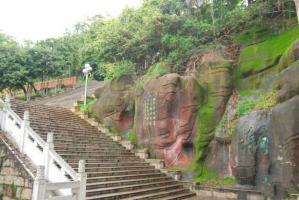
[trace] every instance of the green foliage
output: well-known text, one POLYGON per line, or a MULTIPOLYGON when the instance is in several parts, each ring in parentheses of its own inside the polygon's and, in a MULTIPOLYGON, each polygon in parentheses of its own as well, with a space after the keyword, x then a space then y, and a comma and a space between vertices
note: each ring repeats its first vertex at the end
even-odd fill
POLYGON ((135 76, 136 75, 135 71, 135 67, 133 63, 129 62, 122 61, 124 62, 114 63, 110 63, 104 64, 104 66, 106 73, 106 78, 109 79, 110 79, 122 76, 123 75, 131 75, 135 76))
POLYGON ((246 99, 239 101, 237 107, 236 112, 239 117, 243 116, 253 109, 254 107, 254 101, 250 99, 246 98, 248 99, 246 99))
POLYGON ((80 106, 80 111, 84 112, 85 113, 92 114, 91 112, 91 108, 93 104, 98 100, 94 98, 87 98, 87 101, 85 106, 84 103, 81 103, 80 106))
POLYGON ((299 36, 299 26, 297 26, 287 31, 264 42, 249 46, 241 50, 240 55, 238 69, 238 75, 241 77, 245 77, 251 74, 254 74, 273 66, 278 64, 279 59, 286 50, 299 36))
POLYGON ((133 144, 136 146, 137 146, 138 142, 137 136, 136 133, 130 132, 128 136, 128 140, 133 144))

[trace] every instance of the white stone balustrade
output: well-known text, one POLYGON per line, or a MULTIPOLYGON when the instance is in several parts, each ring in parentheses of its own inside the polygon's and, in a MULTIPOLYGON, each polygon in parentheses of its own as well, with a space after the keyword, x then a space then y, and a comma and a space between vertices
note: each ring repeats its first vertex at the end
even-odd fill
POLYGON ((165 166, 164 161, 160 159, 146 159, 146 162, 150 164, 150 165, 156 167, 154 168, 160 170, 163 169, 165 166))
POLYGON ((45 167, 43 166, 38 166, 36 176, 34 181, 32 197, 32 200, 64 200, 62 199, 71 200, 85 200, 86 193, 86 189, 85 187, 81 187, 82 183, 82 181, 84 181, 86 186, 86 184, 85 161, 81 160, 79 162, 79 170, 78 179, 77 181, 63 182, 55 183, 47 182, 47 180, 45 176, 45 167), (52 194, 57 194, 57 190, 58 191, 62 189, 69 189, 73 192, 68 195, 62 195, 64 196, 56 195, 55 196, 52 194))
POLYGON ((144 149, 137 149, 135 153, 135 155, 141 158, 142 159, 148 159, 149 158, 149 154, 147 149, 146 148, 144 149))
POLYGON ((123 140, 122 142, 121 140, 121 145, 124 147, 128 150, 132 150, 134 147, 134 146, 131 142, 127 140, 123 140))
POLYGON ((0 129, 8 133, 9 139, 13 141, 18 146, 19 150, 29 158, 35 166, 38 166, 33 191, 33 200, 42 200, 46 199, 53 200, 59 199, 84 200, 86 193, 86 183, 85 162, 80 160, 79 167, 79 173, 77 173, 58 155, 54 149, 54 144, 53 142, 54 134, 50 132, 47 136, 47 143, 30 127, 29 112, 25 110, 23 120, 11 109, 10 102, 10 98, 6 97, 4 103, 0 98, 0 103, 4 105, 1 111, 0 108, 0 129), (45 195, 52 191, 53 191, 61 197, 53 198, 49 198, 45 195))

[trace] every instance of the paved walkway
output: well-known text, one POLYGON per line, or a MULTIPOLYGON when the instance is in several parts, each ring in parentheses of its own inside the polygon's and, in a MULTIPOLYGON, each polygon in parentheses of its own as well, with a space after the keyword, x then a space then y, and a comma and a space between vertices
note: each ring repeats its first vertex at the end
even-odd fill
MULTIPOLYGON (((66 92, 60 93, 53 95, 35 99, 34 101, 42 104, 56 106, 66 108, 71 108, 74 102, 81 99, 80 98, 83 94, 84 96, 84 90, 85 90, 84 86, 82 86, 77 88, 68 90, 66 92)), ((88 85, 88 89, 87 93, 88 95, 92 95, 96 89, 97 89, 102 86, 104 82, 100 82, 96 81, 92 80, 94 81, 90 81, 88 85)))

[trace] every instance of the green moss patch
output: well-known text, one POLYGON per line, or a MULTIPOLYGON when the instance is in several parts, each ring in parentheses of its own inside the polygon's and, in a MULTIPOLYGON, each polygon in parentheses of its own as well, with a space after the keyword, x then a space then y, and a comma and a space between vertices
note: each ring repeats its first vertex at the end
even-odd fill
POLYGON ((205 156, 205 149, 213 138, 214 134, 214 130, 218 122, 214 119, 214 102, 212 98, 213 97, 208 97, 207 101, 200 109, 198 113, 197 120, 197 135, 195 139, 195 147, 196 149, 195 158, 191 166, 191 170, 196 171, 194 172, 199 173, 201 169, 201 163, 203 159, 205 156))
POLYGON ((202 184, 213 185, 233 185, 237 184, 237 181, 235 179, 227 177, 228 178, 219 178, 216 172, 210 170, 205 167, 203 167, 199 176, 195 177, 193 180, 202 184))
POLYGON ((299 36, 299 26, 295 26, 297 27, 292 28, 287 31, 264 42, 257 44, 249 46, 241 50, 240 54, 238 70, 238 77, 246 77, 250 75, 255 74, 278 64, 279 60, 282 55, 287 49, 299 36))
POLYGON ((235 40, 238 44, 247 45, 254 43, 261 42, 270 39, 275 36, 273 31, 269 28, 263 28, 256 26, 253 27, 245 31, 240 35, 235 36, 235 40))

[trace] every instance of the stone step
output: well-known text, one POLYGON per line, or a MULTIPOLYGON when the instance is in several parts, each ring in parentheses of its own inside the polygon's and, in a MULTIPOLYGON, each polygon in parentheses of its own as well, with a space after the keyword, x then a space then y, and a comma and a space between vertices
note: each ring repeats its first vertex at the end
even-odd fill
POLYGON ((56 151, 58 154, 66 156, 66 155, 77 156, 105 156, 109 155, 114 156, 134 156, 135 154, 131 152, 127 151, 123 150, 125 151, 118 150, 120 151, 101 151, 97 150, 79 151, 71 151, 71 152, 67 150, 56 150, 56 151))
POLYGON ((127 198, 123 199, 126 200, 150 200, 154 199, 165 200, 174 200, 189 199, 195 196, 197 196, 193 193, 189 192, 189 190, 183 188, 179 188, 179 189, 170 190, 154 193, 138 196, 127 198))
POLYGON ((122 175, 114 176, 92 177, 88 177, 87 179, 87 183, 102 182, 110 181, 125 180, 129 180, 141 178, 145 179, 146 178, 164 177, 166 177, 166 175, 159 172, 155 172, 155 173, 142 174, 138 174, 122 175))
MULTIPOLYGON (((86 162, 86 167, 111 167, 124 166, 122 167, 129 166, 148 166, 148 164, 142 161, 126 162, 128 161, 123 161, 119 162, 86 162)), ((73 163, 69 163, 71 167, 78 168, 78 162, 71 162, 73 163)))
POLYGON ((56 144, 60 144, 71 145, 71 144, 75 145, 79 144, 80 145, 96 145, 106 147, 112 147, 116 145, 120 145, 116 143, 111 140, 112 141, 97 141, 81 140, 76 140, 74 139, 73 141, 63 140, 65 139, 60 139, 58 140, 54 140, 55 145, 56 144))
MULTIPOLYGON (((147 165, 143 166, 136 166, 132 165, 134 166, 121 166, 105 167, 86 167, 86 172, 102 172, 117 171, 134 170, 150 169, 154 169, 154 167, 152 166, 147 165)), ((75 171, 78 171, 78 168, 74 168, 75 171)))
POLYGON ((137 158, 128 159, 124 160, 120 158, 121 159, 117 158, 110 158, 108 157, 104 159, 89 158, 83 157, 79 157, 79 156, 76 158, 64 158, 64 160, 68 163, 72 163, 79 162, 79 160, 83 160, 82 159, 86 161, 87 162, 101 162, 105 163, 109 162, 120 163, 124 161, 129 162, 137 162, 141 161, 141 159, 136 157, 137 158))
POLYGON ((73 146, 89 146, 87 145, 92 146, 96 146, 106 148, 116 148, 120 146, 119 144, 104 142, 106 143, 102 142, 98 142, 86 141, 82 142, 78 141, 70 142, 71 141, 66 141, 60 140, 62 141, 54 141, 54 146, 61 146, 64 142, 64 145, 68 146, 72 146, 73 143, 73 146))
POLYGON ((57 145, 54 147, 56 151, 66 151, 70 152, 75 151, 96 151, 107 152, 120 151, 124 151, 125 149, 121 146, 116 146, 113 148, 103 147, 97 146, 99 145, 92 146, 88 145, 90 146, 57 146, 57 145))
POLYGON ((139 160, 141 159, 135 156, 129 155, 88 155, 82 154, 84 155, 67 154, 60 154, 60 156, 66 159, 66 160, 79 158, 85 160, 96 160, 100 161, 109 160, 113 160, 117 161, 122 160, 139 160))
MULTIPOLYGON (((178 193, 185 191, 187 189, 182 189, 181 187, 183 186, 179 185, 169 185, 171 186, 156 187, 144 189, 135 190, 131 191, 122 192, 109 194, 99 195, 90 197, 86 197, 86 200, 91 200, 106 199, 104 200, 113 199, 120 199, 127 198, 132 199, 131 197, 142 195, 151 194, 161 192, 168 190, 171 190, 171 192, 168 192, 168 196, 170 194, 174 194, 175 192, 178 193)), ((159 197, 161 196, 157 195, 155 195, 159 197)))
POLYGON ((130 191, 134 190, 150 188, 155 187, 172 186, 176 186, 180 185, 176 182, 172 181, 162 181, 160 182, 152 182, 148 183, 131 185, 127 185, 119 186, 115 187, 101 188, 86 190, 86 195, 87 197, 90 196, 108 194, 122 192, 130 191))
MULTIPOLYGON (((195 198, 196 194, 191 192, 186 192, 181 194, 180 194, 167 197, 166 196, 162 198, 156 199, 159 200, 177 200, 188 199, 190 200, 194 198, 194 200, 195 200, 194 196, 195 198)), ((143 197, 142 199, 144 199, 143 197)))
POLYGON ((77 133, 76 132, 72 132, 76 135, 68 134, 64 133, 66 132, 61 132, 57 133, 55 129, 53 129, 49 131, 42 132, 34 129, 41 137, 46 139, 49 132, 53 132, 54 134, 54 139, 59 140, 63 139, 68 140, 82 140, 87 141, 95 139, 95 140, 100 141, 109 141, 113 142, 112 139, 105 137, 95 135, 93 136, 84 135, 80 136, 75 134, 77 133))
POLYGON ((87 183, 87 189, 103 188, 119 186, 124 185, 137 184, 141 184, 151 182, 160 181, 173 180, 169 177, 159 177, 155 178, 148 178, 144 179, 140 178, 141 179, 123 180, 101 182, 87 183))
POLYGON ((115 176, 128 175, 145 174, 149 174, 159 172, 161 172, 155 169, 150 169, 150 168, 148 169, 134 170, 130 170, 114 171, 110 171, 94 172, 89 172, 87 173, 87 177, 96 177, 111 176, 115 176))

